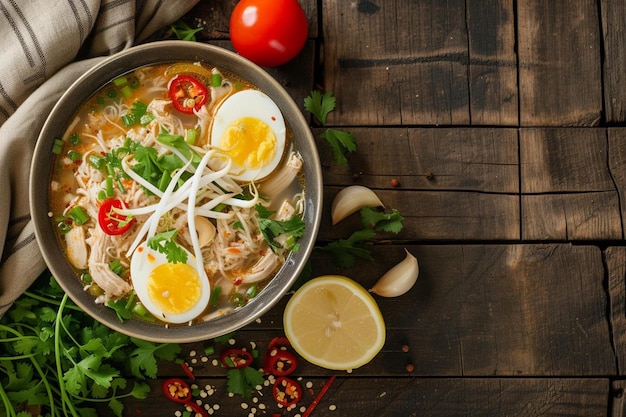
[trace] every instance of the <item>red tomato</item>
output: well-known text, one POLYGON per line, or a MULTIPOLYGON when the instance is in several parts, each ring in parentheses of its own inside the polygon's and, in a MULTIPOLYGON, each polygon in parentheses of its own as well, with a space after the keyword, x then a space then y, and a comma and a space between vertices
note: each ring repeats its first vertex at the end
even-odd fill
POLYGON ((98 221, 100 226, 105 233, 109 235, 119 235, 125 233, 133 224, 136 220, 134 217, 130 218, 114 211, 113 208, 122 209, 123 205, 122 201, 117 199, 108 199, 103 202, 98 213, 98 221))
POLYGON ((297 0, 241 0, 235 7, 230 18, 230 35, 233 45, 238 53, 259 65, 272 67, 282 65, 295 57, 301 50, 306 42, 308 31, 308 23, 305 13, 297 0))

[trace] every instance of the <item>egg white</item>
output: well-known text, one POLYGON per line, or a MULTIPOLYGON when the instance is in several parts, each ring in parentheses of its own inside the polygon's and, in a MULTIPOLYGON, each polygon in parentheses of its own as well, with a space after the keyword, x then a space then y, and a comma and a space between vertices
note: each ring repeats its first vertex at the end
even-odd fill
MULTIPOLYGON (((133 253, 130 264, 130 271, 132 283, 137 296, 146 309, 156 317, 165 322, 172 323, 186 323, 196 318, 205 310, 208 305, 210 297, 210 285, 207 279, 203 279, 203 274, 198 274, 201 287, 201 294, 197 303, 189 309, 178 314, 165 312, 160 309, 153 301, 149 295, 148 286, 149 277, 154 269, 161 265, 168 263, 165 255, 148 247, 142 242, 133 253)), ((188 255, 186 263, 196 270, 195 257, 187 251, 188 255)))
POLYGON ((249 181, 260 180, 266 177, 274 171, 281 161, 285 149, 286 133, 286 126, 283 116, 275 102, 263 92, 249 89, 240 91, 226 98, 217 110, 212 123, 211 136, 211 145, 219 149, 223 149, 220 144, 224 131, 234 122, 245 117, 257 118, 267 124, 274 132, 276 139, 275 155, 261 167, 248 167, 233 165, 232 173, 234 178, 241 181, 249 181))

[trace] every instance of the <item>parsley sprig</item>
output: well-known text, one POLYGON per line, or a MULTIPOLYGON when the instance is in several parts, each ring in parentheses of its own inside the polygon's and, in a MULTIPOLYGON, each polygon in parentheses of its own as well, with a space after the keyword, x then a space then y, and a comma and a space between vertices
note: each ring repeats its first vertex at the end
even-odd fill
MULTIPOLYGON (((357 150, 356 139, 352 133, 342 130, 331 128, 327 128, 321 135, 331 146, 335 160, 338 165, 347 165, 348 161, 347 154, 357 150)), ((331 92, 322 93, 317 90, 313 90, 309 96, 304 99, 304 108, 315 117, 322 126, 326 126, 326 121, 327 115, 335 109, 336 105, 336 99, 331 92)))
POLYGON ((188 259, 187 251, 178 244, 175 241, 177 234, 177 229, 172 229, 167 231, 156 234, 148 239, 147 244, 150 248, 166 255, 168 262, 173 263, 186 263, 188 259))
POLYGON ((365 207, 360 210, 361 220, 364 228, 353 232, 351 236, 345 239, 340 239, 332 242, 324 246, 316 247, 330 254, 336 265, 342 268, 348 268, 353 267, 357 259, 370 260, 374 260, 367 246, 367 242, 375 238, 378 232, 389 232, 397 234, 402 230, 404 218, 402 217, 397 209, 393 209, 389 212, 376 208, 365 207))
POLYGON ((20 297, 0 321, 0 337, 3 353, 0 357, 0 401, 11 416, 28 415, 16 412, 19 406, 42 406, 42 415, 53 415, 79 417, 97 417, 96 409, 106 404, 116 416, 122 417, 124 407, 122 401, 126 397, 145 399, 150 389, 144 380, 156 377, 158 360, 174 361, 181 351, 180 345, 168 344, 157 344, 128 337, 112 330, 96 321, 71 302, 53 278, 40 277, 31 288, 20 297), (122 370, 131 369, 134 381, 123 377, 122 370))

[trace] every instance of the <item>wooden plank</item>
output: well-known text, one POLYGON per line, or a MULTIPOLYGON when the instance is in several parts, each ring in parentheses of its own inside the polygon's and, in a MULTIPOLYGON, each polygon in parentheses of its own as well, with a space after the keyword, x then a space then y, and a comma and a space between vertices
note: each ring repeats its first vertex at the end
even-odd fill
POLYGON ((366 1, 355 2, 323 0, 323 11, 325 90, 333 92, 337 98, 337 110, 329 116, 328 123, 332 125, 362 125, 469 124, 469 98, 467 68, 468 57, 465 6, 465 0, 452 0, 444 2, 396 0, 382 2, 366 1))
POLYGON ((319 139, 318 146, 323 163, 324 184, 343 186, 356 183, 373 188, 391 188, 391 179, 397 179, 401 190, 413 189, 424 190, 457 190, 515 194, 519 193, 518 137, 515 129, 467 128, 350 128, 346 129, 356 137, 358 149, 349 155, 349 167, 338 166, 334 161, 330 147, 320 136, 324 129, 314 129, 314 135, 319 139))
POLYGON ((610 304, 610 320, 612 328, 612 334, 617 364, 618 374, 622 375, 626 374, 626 248, 614 246, 606 249, 605 253, 606 265, 608 280, 608 288, 610 304))
MULTIPOLYGON (((390 190, 375 190, 382 202, 389 208, 396 208, 404 218, 404 228, 400 235, 384 236, 391 239, 414 240, 515 240, 520 239, 519 216, 519 197, 514 195, 494 194, 477 192, 390 190)), ((348 237, 354 230, 361 228, 359 213, 355 213, 347 219, 334 226, 330 225, 330 204, 336 194, 341 188, 327 187, 324 193, 324 200, 328 202, 324 207, 323 218, 319 234, 319 239, 326 240, 348 237)))
POLYGON ((601 0, 600 5, 602 21, 600 26, 604 29, 602 39, 604 59, 603 61, 605 120, 608 124, 623 123, 626 119, 626 90, 622 87, 626 81, 624 70, 626 66, 626 51, 623 47, 626 42, 626 32, 621 29, 626 18, 626 4, 620 0, 601 0))
MULTIPOLYGON (((406 364, 415 366, 411 375, 423 377, 460 376, 486 377, 493 376, 548 376, 553 377, 615 375, 617 368, 608 322, 602 253, 598 247, 562 244, 538 245, 374 245, 370 247, 374 261, 361 261, 348 270, 335 266, 328 255, 315 250, 312 259, 312 276, 331 274, 347 275, 368 289, 388 270, 404 258, 406 248, 417 258, 420 266, 420 275, 415 286, 403 296, 394 298, 375 297, 386 323, 387 337, 383 350, 368 364, 354 371, 352 375, 362 377, 407 376, 406 364), (411 347, 408 353, 402 353, 402 344, 411 347)), ((261 349, 273 337, 282 335, 282 313, 290 296, 286 296, 266 315, 237 333, 237 343, 244 346, 253 340, 261 349)), ((298 369, 304 375, 328 376, 327 371, 302 361, 298 369)), ((209 364, 198 364, 196 376, 219 376, 219 371, 209 364)), ((200 353, 208 342, 193 348, 200 353)))
POLYGON ((545 1, 521 0, 517 2, 518 14, 518 43, 520 103, 520 123, 524 126, 597 126, 601 120, 602 102, 600 35, 597 1, 592 0, 582 0, 574 2, 563 0, 545 1))
MULTIPOLYGON (((419 378, 380 378, 374 383, 370 380, 339 376, 317 406, 313 415, 340 417, 360 415, 395 416, 407 416, 420 415, 436 417, 468 415, 505 416, 567 416, 606 417, 608 405, 609 380, 601 378, 532 379, 486 378, 445 378, 441 379, 419 378)), ((229 398, 225 393, 225 383, 223 379, 200 379, 195 382, 203 392, 208 385, 213 394, 198 398, 200 405, 212 410, 210 414, 240 416, 252 414, 261 415, 297 415, 303 409, 297 409, 288 414, 273 403, 269 387, 262 389, 263 395, 255 395, 246 401, 239 396, 229 398)), ((124 415, 174 415, 185 410, 182 406, 171 402, 165 403, 162 399, 161 380, 151 380, 147 382, 152 388, 148 398, 140 401, 132 399, 125 400, 126 411, 124 415)), ((311 383, 311 390, 306 390, 299 407, 307 407, 327 379, 305 378, 300 383, 311 383)))
POLYGON ((622 227, 619 198, 608 164, 608 149, 605 129, 559 128, 532 128, 520 130, 521 202, 522 238, 530 240, 573 240, 618 239, 622 237, 622 227))
POLYGON ((611 382, 611 401, 610 416, 615 417, 624 417, 626 414, 626 398, 625 394, 626 386, 626 380, 617 380, 611 382))
POLYGON ((518 117, 517 61, 515 49, 515 13, 512 0, 501 1, 491 0, 468 0, 466 4, 469 45, 469 78, 470 100, 470 117, 472 125, 484 125, 517 126, 519 122, 518 117))
MULTIPOLYGON (((609 128, 608 133, 609 165, 610 174, 618 191, 620 204, 622 231, 624 228, 623 224, 626 220, 626 129, 622 128, 609 128)), ((623 239, 623 231, 621 239, 623 239)))

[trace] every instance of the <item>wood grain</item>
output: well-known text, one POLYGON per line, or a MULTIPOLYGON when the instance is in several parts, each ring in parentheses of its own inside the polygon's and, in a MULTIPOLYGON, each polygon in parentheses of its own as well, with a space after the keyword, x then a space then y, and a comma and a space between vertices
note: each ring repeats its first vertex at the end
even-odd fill
POLYGON ((626 42, 626 32, 621 29, 626 18, 626 4, 619 0, 600 0, 601 18, 603 53, 604 58, 602 67, 603 73, 604 102, 605 110, 605 122, 610 125, 626 122, 626 92, 623 86, 626 81, 624 68, 626 68, 626 52, 623 47, 626 42))
POLYGON ((469 124, 469 96, 467 71, 468 59, 465 0, 453 0, 444 2, 393 0, 383 2, 363 1, 355 2, 324 0, 322 4, 325 17, 323 21, 325 89, 334 93, 337 98, 337 110, 330 115, 328 122, 332 125, 358 125, 469 124))
POLYGON ((519 122, 518 111, 517 66, 515 31, 515 11, 512 0, 503 1, 491 0, 470 0, 466 2, 469 48, 470 124, 475 125, 517 126, 519 122))
POLYGON ((520 105, 520 122, 522 126, 595 126, 600 122, 602 110, 601 55, 598 8, 597 2, 593 0, 582 0, 574 2, 563 0, 539 2, 531 0, 521 0, 517 2, 518 24, 518 46, 520 105))
POLYGON ((574 240, 619 239, 623 236, 619 197, 613 177, 609 169, 608 143, 606 129, 558 128, 521 129, 520 136, 521 190, 522 238, 532 240, 574 240))

